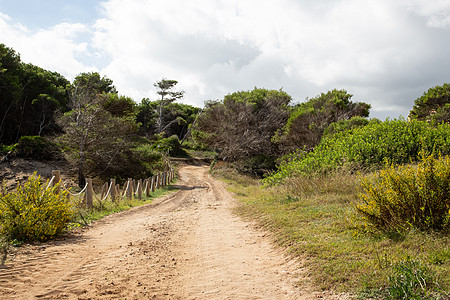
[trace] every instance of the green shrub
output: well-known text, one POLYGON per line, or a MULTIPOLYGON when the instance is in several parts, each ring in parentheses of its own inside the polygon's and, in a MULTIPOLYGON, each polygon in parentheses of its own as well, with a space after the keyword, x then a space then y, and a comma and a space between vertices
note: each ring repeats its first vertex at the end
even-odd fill
POLYGON ((17 144, 15 151, 17 156, 25 158, 30 158, 38 160, 50 160, 58 158, 60 154, 60 150, 56 144, 49 141, 40 136, 22 136, 17 144))
POLYGON ((254 156, 249 158, 239 160, 233 164, 234 169, 241 173, 250 175, 256 177, 262 178, 262 176, 275 169, 276 165, 275 160, 273 157, 261 154, 261 155, 254 156))
POLYGON ((422 149, 429 153, 435 151, 445 154, 450 154, 450 124, 431 125, 426 122, 414 120, 410 122, 401 119, 399 120, 389 120, 380 123, 372 122, 365 126, 343 131, 339 131, 335 134, 324 137, 318 146, 312 151, 307 153, 299 151, 296 155, 291 155, 281 163, 277 171, 265 179, 264 183, 268 185, 280 183, 285 178, 295 176, 299 174, 326 173, 337 169, 358 170, 374 170, 379 169, 387 164, 403 164, 420 160, 419 153, 422 149))
POLYGON ((377 229, 385 231, 402 231, 414 228, 421 230, 427 230, 446 231, 450 229, 450 157, 447 156, 437 160, 431 155, 422 159, 418 166, 408 165, 397 167, 392 166, 381 171, 372 178, 365 178, 362 183, 363 192, 360 196, 363 203, 356 206, 357 210, 362 216, 367 224, 371 224, 377 229))
POLYGON ((402 261, 392 266, 392 270, 391 274, 388 278, 389 284, 387 290, 389 299, 415 299, 419 300, 424 299, 439 299, 438 295, 433 292, 435 283, 434 275, 430 270, 420 262, 421 261, 408 259, 409 260, 402 261))
POLYGON ((7 193, 3 186, 0 195, 0 235, 6 236, 8 240, 29 241, 45 241, 61 234, 67 229, 68 224, 72 217, 74 212, 71 204, 66 198, 66 192, 57 192, 58 185, 46 189, 48 182, 45 184, 41 182, 40 177, 35 174, 29 178, 23 186, 19 186, 16 191, 7 193))
POLYGON ((13 151, 16 149, 17 145, 17 144, 12 145, 8 145, 0 144, 0 155, 6 155, 8 152, 13 151))
POLYGON ((153 147, 158 150, 161 151, 168 151, 171 156, 178 157, 184 157, 188 156, 187 152, 182 148, 179 140, 177 136, 175 135, 174 135, 170 137, 158 139, 155 143, 153 147))

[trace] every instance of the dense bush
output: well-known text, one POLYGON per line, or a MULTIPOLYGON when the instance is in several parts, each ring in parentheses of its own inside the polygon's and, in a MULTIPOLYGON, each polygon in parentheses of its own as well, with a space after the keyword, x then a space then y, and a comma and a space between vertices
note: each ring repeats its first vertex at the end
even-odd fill
POLYGON ((29 158, 39 160, 49 160, 56 159, 61 157, 61 152, 56 144, 47 140, 40 136, 22 136, 19 140, 16 147, 15 152, 17 156, 25 158, 29 158))
POLYGON ((276 163, 273 157, 265 155, 258 155, 248 158, 239 160, 233 164, 234 169, 241 173, 250 175, 256 177, 262 178, 266 174, 276 168, 276 163))
POLYGON ((187 152, 182 148, 179 140, 178 136, 174 135, 172 136, 167 138, 163 138, 156 140, 153 147, 157 150, 160 151, 164 152, 168 151, 169 155, 176 157, 184 157, 188 156, 187 152))
POLYGON ((384 122, 371 122, 367 125, 344 131, 338 131, 336 134, 325 136, 317 147, 312 152, 298 152, 285 157, 280 164, 278 171, 272 174, 263 181, 267 185, 279 183, 285 178, 301 174, 326 173, 337 169, 344 168, 351 170, 371 170, 378 169, 387 164, 401 164, 419 161, 419 150, 423 149, 429 153, 437 151, 444 155, 450 153, 450 124, 442 124, 434 126, 422 121, 408 121, 401 120, 388 120, 384 122))
POLYGON ((57 192, 58 186, 46 188, 48 183, 42 183, 39 177, 33 174, 23 186, 18 187, 16 191, 7 193, 3 186, 0 195, 0 235, 5 236, 10 240, 27 241, 44 241, 61 234, 67 229, 68 224, 74 213, 71 202, 67 201, 65 192, 57 192))
POLYGON ((410 229, 445 231, 450 229, 450 156, 439 159, 435 159, 432 155, 422 159, 418 166, 408 165, 397 167, 392 166, 381 171, 372 178, 367 178, 362 182, 363 192, 360 197, 364 203, 357 205, 357 210, 369 226, 373 226, 377 229, 385 231, 402 231, 410 229))

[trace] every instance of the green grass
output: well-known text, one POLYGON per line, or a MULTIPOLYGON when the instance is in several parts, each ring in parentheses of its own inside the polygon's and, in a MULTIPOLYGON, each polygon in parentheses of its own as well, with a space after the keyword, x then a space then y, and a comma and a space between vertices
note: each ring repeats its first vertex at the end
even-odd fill
POLYGON ((409 259, 419 260, 433 272, 435 281, 429 288, 440 291, 450 286, 450 237, 444 234, 416 232, 411 231, 402 235, 377 232, 365 232, 355 217, 355 204, 359 201, 358 196, 362 175, 341 173, 308 178, 304 177, 290 178, 284 185, 271 188, 263 188, 259 182, 224 169, 216 169, 213 173, 225 181, 229 190, 234 194, 241 204, 237 211, 242 216, 256 221, 265 228, 273 232, 277 243, 288 250, 290 254, 301 259, 306 267, 315 287, 319 290, 333 290, 339 292, 348 292, 363 298, 384 298, 388 294, 389 280, 394 266, 409 259))

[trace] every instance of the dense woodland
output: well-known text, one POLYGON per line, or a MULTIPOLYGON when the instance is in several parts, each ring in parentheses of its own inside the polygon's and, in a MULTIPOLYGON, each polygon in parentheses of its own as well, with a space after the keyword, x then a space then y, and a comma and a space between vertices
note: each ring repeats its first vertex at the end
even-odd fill
POLYGON ((221 100, 206 101, 203 109, 176 102, 183 97, 184 92, 176 90, 177 81, 165 79, 153 84, 160 98, 151 100, 146 98, 137 103, 133 99, 119 94, 112 80, 95 72, 79 74, 72 83, 59 74, 21 61, 19 54, 1 43, 0 48, 0 141, 3 155, 14 149, 14 154, 41 159, 66 158, 77 172, 82 185, 85 175, 126 177, 150 172, 157 167, 162 153, 169 150, 172 155, 188 155, 179 145, 216 151, 216 158, 235 164, 236 169, 257 176, 264 176, 271 172, 273 178, 282 177, 299 172, 347 166, 366 169, 381 165, 387 161, 401 163, 417 160, 423 132, 428 134, 427 147, 437 147, 442 155, 449 152, 444 141, 445 129, 440 129, 450 118, 450 88, 448 84, 432 88, 416 100, 408 120, 368 120, 370 105, 359 101, 352 101, 352 95, 343 89, 328 91, 300 103, 296 102, 283 90, 269 90, 262 88, 228 94, 221 100), (322 153, 329 143, 333 144, 334 159, 322 153), (347 139, 357 139, 358 135, 360 140, 354 141, 339 148, 338 144, 347 139), (370 137, 372 146, 362 143, 365 135, 370 137), (428 136, 437 130, 440 138, 428 136), (405 144, 413 144, 409 148, 405 151, 405 144), (402 147, 396 145, 403 138, 402 147), (400 155, 396 151, 408 152, 400 155), (307 167, 300 167, 304 161, 307 167), (365 149, 355 149, 364 145, 365 149))
MULTIPOLYGON (((21 61, 19 53, 1 43, 0 48, 0 141, 3 155, 14 149, 14 154, 42 159, 66 158, 77 171, 81 185, 86 175, 124 177, 147 173, 158 167, 161 153, 170 149, 172 155, 186 155, 180 144, 197 149, 207 149, 215 151, 218 159, 231 162, 238 170, 257 176, 264 176, 280 169, 275 178, 301 172, 307 167, 298 167, 300 161, 310 160, 330 144, 356 137, 355 132, 360 136, 370 136, 373 147, 367 146, 365 150, 342 146, 348 151, 357 151, 352 154, 338 153, 339 147, 333 146, 335 158, 324 166, 315 166, 331 159, 321 157, 319 162, 307 163, 309 169, 328 169, 345 165, 354 168, 368 168, 381 165, 387 161, 402 163, 416 160, 422 135, 410 127, 423 127, 424 132, 435 131, 450 119, 450 86, 446 84, 432 88, 416 100, 408 118, 413 122, 402 120, 388 120, 384 122, 374 119, 368 120, 370 105, 359 101, 352 102, 352 95, 343 89, 328 91, 300 103, 296 102, 283 90, 269 90, 260 88, 232 93, 219 100, 206 101, 203 109, 175 102, 183 96, 183 91, 176 91, 177 81, 164 79, 154 84, 160 99, 142 99, 139 104, 130 98, 119 94, 112 80, 97 73, 81 73, 71 83, 60 74, 21 61), (414 149, 402 154, 401 158, 392 158, 394 152, 406 147, 393 147, 403 138, 409 139, 401 144, 412 143, 414 149), (413 136, 408 137, 401 131, 414 132, 413 136), (415 125, 417 121, 424 121, 428 124, 415 125), (396 150, 380 150, 386 146, 396 150), (388 141, 383 139, 389 138, 390 134, 396 135, 388 141), (372 139, 379 134, 378 140, 372 139)), ((444 145, 430 137, 430 143, 444 155, 449 151, 444 145)), ((362 147, 361 140, 353 142, 362 147)))

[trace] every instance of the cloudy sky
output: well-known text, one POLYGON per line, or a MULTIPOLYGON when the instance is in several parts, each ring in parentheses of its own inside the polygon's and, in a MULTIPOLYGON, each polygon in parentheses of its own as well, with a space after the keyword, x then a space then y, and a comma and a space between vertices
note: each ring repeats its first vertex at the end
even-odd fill
POLYGON ((163 78, 179 80, 178 87, 186 91, 184 103, 202 107, 205 100, 221 99, 228 93, 260 87, 277 90, 281 88, 292 96, 297 103, 334 88, 346 90, 353 95, 352 101, 362 101, 372 104, 371 116, 380 118, 406 116, 414 103, 428 88, 450 82, 450 0, 221 0, 0 0, 0 41, 20 53, 22 60, 59 73, 71 81, 80 72, 95 71, 112 79, 120 94, 132 97, 137 102, 146 97, 156 100, 154 83, 163 78))

